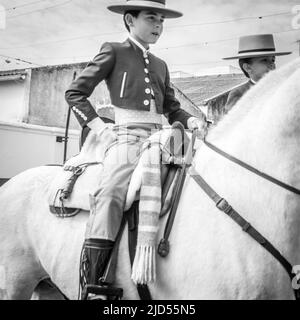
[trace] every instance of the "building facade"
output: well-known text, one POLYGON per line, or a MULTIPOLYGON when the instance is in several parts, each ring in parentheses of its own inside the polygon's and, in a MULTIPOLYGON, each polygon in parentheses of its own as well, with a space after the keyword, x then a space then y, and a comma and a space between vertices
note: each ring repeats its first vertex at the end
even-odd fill
POLYGON ((183 78, 172 79, 174 85, 190 99, 194 102, 195 105, 205 113, 208 119, 213 120, 215 124, 222 119, 225 114, 225 110, 224 109, 227 99, 229 93, 234 87, 239 86, 245 82, 248 81, 244 74, 238 73, 233 73, 229 74, 222 74, 201 76, 197 77, 183 78))
MULTIPOLYGON (((8 179, 26 169, 46 164, 62 164, 64 160, 64 138, 67 119, 69 109, 64 97, 64 93, 72 81, 85 67, 87 63, 79 63, 27 69, 0 71, 0 142, 1 146, 0 157, 0 179, 8 179)), ((92 104, 100 115, 114 120, 113 110, 110 106, 109 94, 104 81, 95 88, 90 100, 92 104)), ((73 114, 71 113, 69 126, 67 154, 67 159, 79 152, 79 138, 81 129, 73 114)), ((181 104, 183 109, 195 116, 203 118, 203 114, 193 102, 175 86, 175 93, 181 104)), ((168 124, 165 119, 164 124, 168 124)))

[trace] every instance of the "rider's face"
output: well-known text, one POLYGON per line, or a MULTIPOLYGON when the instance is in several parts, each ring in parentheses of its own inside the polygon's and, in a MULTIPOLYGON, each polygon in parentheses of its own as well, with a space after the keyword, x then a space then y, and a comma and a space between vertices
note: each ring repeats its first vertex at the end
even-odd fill
POLYGON ((130 34, 137 40, 146 47, 150 44, 156 43, 162 33, 163 29, 164 17, 162 14, 155 12, 142 10, 137 17, 130 17, 130 34))
POLYGON ((255 81, 259 81, 264 75, 270 71, 275 69, 276 67, 275 60, 275 56, 268 56, 264 57, 258 57, 252 58, 250 63, 247 63, 247 68, 245 68, 246 70, 249 74, 251 79, 255 81))

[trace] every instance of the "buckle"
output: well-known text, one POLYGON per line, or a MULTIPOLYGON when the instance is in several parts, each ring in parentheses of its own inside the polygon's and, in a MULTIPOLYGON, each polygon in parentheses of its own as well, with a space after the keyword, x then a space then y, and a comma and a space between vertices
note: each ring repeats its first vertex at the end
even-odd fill
POLYGON ((221 198, 221 199, 216 205, 218 209, 226 213, 227 214, 231 211, 232 207, 229 204, 224 198, 221 198))
POLYGON ((169 253, 170 249, 169 245, 169 241, 165 239, 161 239, 161 240, 158 247, 158 254, 162 257, 166 257, 169 253))

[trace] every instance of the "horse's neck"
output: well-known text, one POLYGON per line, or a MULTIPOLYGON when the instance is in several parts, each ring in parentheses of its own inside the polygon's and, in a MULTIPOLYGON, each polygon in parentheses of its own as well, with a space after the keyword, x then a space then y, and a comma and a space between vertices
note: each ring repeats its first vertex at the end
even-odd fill
POLYGON ((232 113, 228 115, 228 119, 225 118, 225 123, 220 125, 221 128, 216 130, 217 132, 212 134, 212 139, 217 145, 241 160, 246 162, 260 170, 264 171, 277 178, 289 182, 291 170, 291 165, 298 161, 300 128, 299 129, 300 115, 299 111, 300 99, 300 60, 296 60, 295 67, 299 65, 298 72, 289 66, 281 72, 268 75, 257 88, 253 88, 249 94, 237 104, 232 113))
MULTIPOLYGON (((262 99, 254 99, 251 105, 252 109, 248 109, 238 123, 234 124, 232 128, 226 122, 221 129, 216 128, 216 134, 212 134, 207 138, 220 148, 232 155, 260 170, 282 181, 300 189, 300 160, 299 156, 300 150, 299 140, 300 134, 299 124, 300 116, 298 111, 300 103, 299 87, 300 81, 300 71, 291 75, 286 81, 282 80, 279 85, 265 93, 262 99), (222 131, 223 127, 228 128, 227 132, 222 131)), ((259 177, 236 164, 232 163, 204 146, 202 146, 196 156, 195 161, 199 170, 219 193, 230 201, 234 207, 260 230, 265 235, 277 244, 279 248, 287 252, 293 252, 295 247, 299 245, 299 235, 292 240, 290 234, 297 235, 300 231, 300 226, 297 219, 297 214, 300 208, 299 196, 292 193, 266 180, 259 177)), ((250 96, 239 103, 236 108, 250 107, 244 104, 252 102, 250 96)), ((238 113, 243 114, 243 110, 236 110, 236 114, 228 115, 228 123, 232 119, 237 119, 238 113)), ((261 93, 262 89, 258 88, 257 93, 261 93)))

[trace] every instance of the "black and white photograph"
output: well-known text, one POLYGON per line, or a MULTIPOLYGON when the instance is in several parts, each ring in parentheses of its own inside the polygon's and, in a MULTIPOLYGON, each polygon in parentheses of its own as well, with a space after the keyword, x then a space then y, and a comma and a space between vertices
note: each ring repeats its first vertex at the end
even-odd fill
POLYGON ((183 318, 198 317, 202 314, 197 302, 214 301, 300 300, 300 0, 0 0, 0 300, 90 300, 91 305, 101 307, 97 318, 177 316, 183 318))

